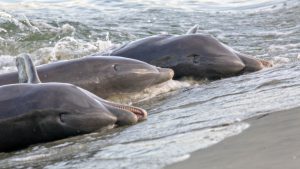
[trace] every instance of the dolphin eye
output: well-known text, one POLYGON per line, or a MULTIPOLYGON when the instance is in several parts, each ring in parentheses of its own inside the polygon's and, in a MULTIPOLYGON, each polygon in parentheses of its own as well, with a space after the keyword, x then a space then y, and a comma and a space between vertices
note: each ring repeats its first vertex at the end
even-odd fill
POLYGON ((59 114, 59 120, 63 123, 65 123, 65 119, 64 121, 65 118, 66 113, 67 114, 66 112, 62 112, 60 113, 59 114))
POLYGON ((119 65, 117 64, 116 64, 112 65, 112 66, 115 71, 119 71, 119 65))
POLYGON ((200 56, 196 54, 192 54, 187 56, 189 58, 190 58, 191 61, 196 64, 200 62, 199 57, 200 56))

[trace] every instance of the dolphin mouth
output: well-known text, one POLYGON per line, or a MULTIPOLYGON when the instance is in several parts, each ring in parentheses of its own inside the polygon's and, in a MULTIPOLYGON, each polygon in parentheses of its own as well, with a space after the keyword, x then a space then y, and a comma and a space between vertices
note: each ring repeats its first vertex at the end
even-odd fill
POLYGON ((146 111, 143 109, 131 106, 119 105, 115 107, 122 109, 123 110, 124 110, 134 113, 137 117, 138 121, 142 121, 147 119, 147 111, 146 111))
POLYGON ((139 122, 147 119, 147 115, 148 115, 147 111, 141 108, 136 107, 132 106, 124 105, 116 103, 112 103, 112 102, 105 101, 104 103, 115 108, 129 112, 133 113, 137 118, 138 123, 139 122))

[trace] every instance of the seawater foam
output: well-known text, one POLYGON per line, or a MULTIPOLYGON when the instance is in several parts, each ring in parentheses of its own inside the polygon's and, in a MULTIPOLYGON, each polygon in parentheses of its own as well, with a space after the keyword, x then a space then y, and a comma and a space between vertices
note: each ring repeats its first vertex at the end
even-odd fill
POLYGON ((67 22, 62 24, 54 21, 41 21, 37 19, 31 19, 29 20, 25 14, 15 14, 17 13, 9 14, 10 13, 0 11, 0 55, 10 55, 14 56, 23 53, 31 53, 37 64, 44 64, 56 60, 77 58, 97 52, 101 52, 114 45, 110 42, 108 33, 105 40, 101 40, 90 36, 82 38, 81 32, 74 26, 67 22))
POLYGON ((273 59, 272 59, 274 63, 274 64, 279 65, 280 64, 284 64, 290 62, 290 59, 289 58, 276 56, 277 57, 273 57, 273 59))
POLYGON ((48 53, 53 60, 65 60, 77 58, 98 52, 101 52, 108 49, 109 48, 114 45, 109 40, 107 41, 103 41, 98 39, 96 42, 88 42, 81 40, 76 39, 73 37, 68 36, 61 39, 56 43, 52 49, 51 53, 48 53))
POLYGON ((192 80, 188 81, 188 80, 181 81, 173 80, 169 80, 169 81, 156 85, 150 87, 143 90, 144 91, 134 93, 126 94, 118 94, 114 96, 109 97, 108 100, 109 100, 125 104, 137 104, 137 103, 145 101, 155 97, 156 96, 183 88, 191 87, 193 86, 197 86, 198 84, 198 82, 194 81, 193 83, 192 80))
MULTIPOLYGON (((25 14, 17 15, 19 16, 14 16, 8 13, 0 11, 0 23, 3 24, 11 23, 15 25, 19 30, 23 31, 28 30, 35 33, 36 32, 40 33, 41 32, 37 26, 32 25, 28 18, 27 18, 25 14)), ((8 30, 1 28, 2 31, 7 32, 11 31, 12 30, 8 30)))
POLYGON ((0 34, 2 32, 6 33, 8 31, 6 29, 2 28, 0 28, 0 34))
MULTIPOLYGON (((100 52, 105 50, 109 48, 114 45, 110 41, 106 41, 98 40, 95 42, 87 42, 80 40, 76 39, 73 37, 65 37, 56 42, 54 46, 55 47, 46 47, 40 48, 30 53, 35 64, 36 65, 44 64, 55 61, 60 60, 68 60, 88 55, 96 52, 100 52)), ((5 55, 0 55, 0 73, 7 72, 11 70, 15 70, 14 67, 15 65, 14 60, 15 56, 5 55)))
POLYGON ((16 70, 15 63, 15 57, 7 55, 0 55, 0 73, 5 73, 9 72, 14 71, 16 70))
POLYGON ((279 45, 272 45, 268 48, 269 52, 276 52, 285 51, 293 49, 299 49, 300 47, 300 43, 289 43, 291 44, 279 45))
MULTIPOLYGON (((23 24, 21 23, 11 15, 5 12, 0 12, 0 22, 1 24, 9 22, 10 23, 12 23, 19 27, 21 29, 23 29, 23 24)), ((7 30, 6 31, 7 33, 7 30)))
POLYGON ((272 59, 274 62, 274 64, 279 64, 277 65, 284 64, 290 62, 296 61, 300 59, 299 54, 300 56, 300 43, 290 43, 292 44, 280 45, 271 45, 268 49, 268 53, 269 55, 273 55, 272 59))

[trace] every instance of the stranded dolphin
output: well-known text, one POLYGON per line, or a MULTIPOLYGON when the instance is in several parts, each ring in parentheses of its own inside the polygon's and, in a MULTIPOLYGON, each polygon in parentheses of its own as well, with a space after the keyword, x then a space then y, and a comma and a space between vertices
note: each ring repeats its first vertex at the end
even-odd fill
MULTIPOLYGON (((172 79, 174 74, 172 70, 153 66, 141 61, 120 57, 96 56, 88 57, 65 61, 60 61, 43 65, 37 67, 37 71, 40 78, 43 82, 57 82, 70 83, 85 89, 103 98, 106 98, 113 95, 124 94, 138 92, 146 88, 166 81, 172 79)), ((15 83, 19 80, 16 72, 1 74, 0 77, 0 85, 11 84, 15 83)))
POLYGON ((139 121, 146 119, 147 113, 145 110, 135 107, 113 103, 102 99, 86 90, 71 84, 63 83, 40 83, 39 78, 33 65, 28 55, 17 58, 17 64, 19 71, 19 79, 23 83, 0 86, 0 151, 10 151, 25 147, 37 143, 46 142, 86 133, 90 133, 100 129, 107 128, 116 125, 126 125, 133 124, 139 121))
POLYGON ((253 58, 244 54, 238 52, 226 45, 222 43, 212 36, 207 34, 195 34, 198 28, 198 24, 189 30, 187 34, 183 35, 157 35, 148 37, 134 41, 114 49, 109 53, 102 53, 102 55, 112 55, 125 57, 140 60, 156 66, 173 69, 175 73, 175 78, 179 78, 183 76, 192 76, 197 78, 220 79, 218 78, 233 76, 248 72, 252 72, 257 71, 266 66, 271 66, 271 63, 253 58))

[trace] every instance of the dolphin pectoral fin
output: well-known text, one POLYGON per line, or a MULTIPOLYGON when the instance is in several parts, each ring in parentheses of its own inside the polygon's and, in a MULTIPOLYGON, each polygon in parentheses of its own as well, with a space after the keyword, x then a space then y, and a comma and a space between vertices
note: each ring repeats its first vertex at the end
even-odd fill
POLYGON ((199 25, 197 24, 195 25, 189 29, 186 33, 187 34, 196 34, 199 28, 199 25))

